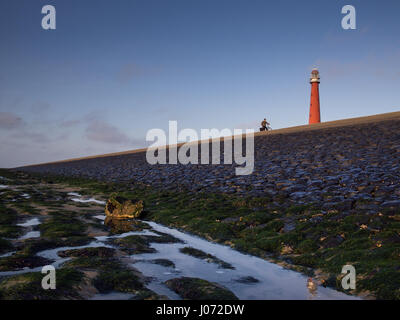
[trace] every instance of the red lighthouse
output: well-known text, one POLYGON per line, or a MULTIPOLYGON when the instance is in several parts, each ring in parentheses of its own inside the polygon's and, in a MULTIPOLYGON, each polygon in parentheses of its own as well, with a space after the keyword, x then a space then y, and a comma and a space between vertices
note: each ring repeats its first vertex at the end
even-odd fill
POLYGON ((310 81, 311 85, 311 98, 310 107, 309 120, 309 124, 318 123, 320 123, 321 119, 320 118, 320 108, 319 91, 319 87, 320 79, 319 72, 317 69, 313 69, 311 73, 310 81))

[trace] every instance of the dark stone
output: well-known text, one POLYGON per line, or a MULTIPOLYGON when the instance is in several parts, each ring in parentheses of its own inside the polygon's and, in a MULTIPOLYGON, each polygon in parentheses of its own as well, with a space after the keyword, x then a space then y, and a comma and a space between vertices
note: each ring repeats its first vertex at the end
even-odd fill
POLYGON ((246 277, 242 277, 234 280, 237 282, 245 284, 251 284, 258 283, 259 281, 259 280, 251 276, 244 276, 246 277))

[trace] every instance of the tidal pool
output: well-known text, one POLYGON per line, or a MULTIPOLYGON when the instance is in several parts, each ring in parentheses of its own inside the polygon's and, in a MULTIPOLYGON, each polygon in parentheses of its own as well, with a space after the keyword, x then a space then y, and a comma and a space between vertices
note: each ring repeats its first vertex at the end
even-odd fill
MULTIPOLYGON (((159 236, 155 231, 171 235, 183 241, 183 243, 150 243, 157 252, 130 255, 132 266, 137 269, 145 276, 151 279, 146 286, 158 294, 167 296, 171 299, 181 299, 178 295, 163 284, 167 280, 183 276, 200 278, 212 282, 218 283, 230 290, 240 299, 261 300, 270 300, 289 299, 293 300, 316 299, 332 299, 343 300, 360 298, 317 285, 317 290, 310 291, 307 287, 307 277, 297 272, 289 270, 260 258, 239 252, 227 246, 208 241, 199 237, 149 221, 142 221, 150 226, 151 230, 132 231, 116 235, 96 237, 96 240, 87 245, 71 247, 62 247, 41 251, 36 255, 55 261, 52 265, 57 268, 71 257, 62 258, 58 256, 58 251, 96 247, 106 247, 113 248, 114 246, 107 243, 109 239, 126 237, 132 235, 146 235, 159 236), (191 247, 212 255, 217 258, 231 265, 234 269, 226 269, 209 260, 195 258, 179 250, 184 247, 191 247), (173 262, 173 264, 158 264, 159 259, 164 259, 173 262)), ((129 295, 118 293, 111 293, 104 295, 99 294, 92 297, 92 299, 106 300, 115 299, 131 299, 129 295)), ((0 276, 4 276, 36 271, 41 271, 42 267, 32 268, 26 268, 21 270, 0 272, 0 276)), ((30 227, 41 223, 36 217, 19 225, 30 227)), ((97 216, 98 220, 104 217, 97 216)))
POLYGON ((163 285, 164 281, 181 276, 196 277, 220 284, 233 292, 240 299, 267 300, 290 299, 298 300, 305 299, 359 299, 356 297, 348 295, 330 288, 318 286, 316 291, 310 292, 307 287, 307 277, 297 272, 289 270, 260 258, 238 252, 230 247, 208 241, 192 235, 151 222, 147 222, 154 230, 171 235, 186 242, 182 243, 165 244, 161 243, 153 243, 152 247, 158 252, 134 255, 130 257, 140 260, 132 265, 146 276, 153 278, 148 287, 158 293, 167 295, 170 299, 177 299, 176 294, 170 294, 170 290, 163 285), (214 256, 232 265, 235 269, 223 269, 216 264, 181 253, 179 249, 188 246, 201 250, 214 256), (153 259, 167 259, 175 263, 175 268, 167 267, 152 263, 153 259), (259 281, 248 283, 239 280, 251 276, 259 281))

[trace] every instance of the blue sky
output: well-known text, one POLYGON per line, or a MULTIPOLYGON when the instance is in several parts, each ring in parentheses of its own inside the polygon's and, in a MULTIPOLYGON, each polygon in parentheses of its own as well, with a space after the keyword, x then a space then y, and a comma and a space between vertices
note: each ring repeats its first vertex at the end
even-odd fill
POLYGON ((255 0, 126 0, 106 1, 100 0, 70 1, 2 0, 0 4, 0 142, 1 149, 0 167, 13 167, 21 165, 132 149, 146 146, 145 137, 148 130, 154 128, 168 129, 168 120, 178 120, 178 128, 231 128, 256 128, 265 116, 275 129, 307 123, 310 94, 309 73, 313 67, 319 67, 321 75, 321 116, 324 121, 396 111, 400 111, 400 40, 400 1, 356 0, 295 0, 277 1, 255 0), (48 4, 56 6, 57 30, 42 30, 41 25, 41 7, 48 4), (347 4, 354 5, 357 15, 357 30, 341 29, 341 8, 347 4))

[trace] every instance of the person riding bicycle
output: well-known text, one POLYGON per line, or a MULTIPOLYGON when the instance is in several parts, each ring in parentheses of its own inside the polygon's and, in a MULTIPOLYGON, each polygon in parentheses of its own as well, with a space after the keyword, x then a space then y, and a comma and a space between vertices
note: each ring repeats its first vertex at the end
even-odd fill
POLYGON ((261 122, 262 130, 268 131, 266 130, 268 130, 267 125, 271 125, 266 121, 266 118, 263 118, 265 119, 261 122))

